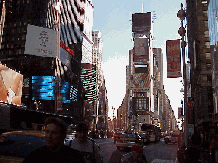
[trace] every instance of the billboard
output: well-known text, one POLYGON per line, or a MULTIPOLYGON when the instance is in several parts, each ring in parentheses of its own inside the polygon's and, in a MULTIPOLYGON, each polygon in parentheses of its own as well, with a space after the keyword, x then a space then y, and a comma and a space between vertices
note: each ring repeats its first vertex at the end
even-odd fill
POLYGON ((146 12, 148 13, 138 13, 132 14, 132 32, 145 33, 149 32, 151 29, 151 12, 146 12))
POLYGON ((57 57, 58 55, 58 49, 57 51, 59 45, 57 41, 58 37, 58 31, 53 30, 48 28, 38 27, 33 25, 29 25, 28 23, 27 29, 26 42, 25 46, 25 50, 24 54, 28 54, 45 57, 57 57))
POLYGON ((60 90, 61 95, 62 99, 62 103, 70 103, 70 83, 68 82, 62 82, 62 84, 60 90))
POLYGON ((23 82, 23 75, 22 75, 19 73, 0 63, 0 97, 0 101, 2 101, 10 104, 21 105, 22 88, 23 82))
POLYGON ((133 88, 138 88, 136 89, 142 88, 140 89, 150 88, 150 78, 149 67, 145 67, 147 68, 146 72, 147 70, 147 73, 135 73, 133 74, 133 78, 132 82, 133 84, 133 88))
POLYGON ((32 100, 55 100, 55 77, 53 76, 32 76, 32 100))
POLYGON ((135 38, 134 43, 134 49, 133 62, 144 62, 149 61, 149 51, 148 38, 135 38))
POLYGON ((181 70, 181 64, 180 47, 180 40, 167 40, 166 43, 166 47, 167 63, 167 78, 173 78, 182 77, 181 70))

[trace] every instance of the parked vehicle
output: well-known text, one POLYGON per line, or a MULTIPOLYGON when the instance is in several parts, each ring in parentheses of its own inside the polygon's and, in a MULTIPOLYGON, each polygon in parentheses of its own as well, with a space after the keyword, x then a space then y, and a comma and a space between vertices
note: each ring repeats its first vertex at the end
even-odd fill
POLYGON ((116 133, 115 131, 113 135, 114 143, 115 144, 119 136, 122 135, 123 132, 121 131, 116 131, 116 133))
POLYGON ((141 137, 143 145, 144 144, 149 144, 150 142, 150 137, 149 133, 139 133, 140 138, 141 137))
POLYGON ((137 144, 142 145, 142 140, 140 136, 137 133, 133 134, 135 133, 131 134, 124 133, 122 134, 118 137, 118 138, 116 142, 116 146, 118 150, 125 149, 131 149, 132 146, 137 144))
POLYGON ((164 139, 164 140, 166 144, 171 143, 176 144, 174 143, 178 143, 179 138, 180 134, 178 130, 178 132, 176 131, 172 131, 174 132, 170 132, 167 134, 166 135, 164 139))
POLYGON ((30 130, 32 131, 27 130, 29 131, 18 131, 4 132, 0 137, 0 162, 12 162, 21 163, 27 155, 38 148, 39 148, 45 145, 44 132, 45 131, 36 131, 30 130))
POLYGON ((160 141, 161 134, 161 130, 160 127, 153 124, 144 124, 141 126, 141 130, 145 132, 148 132, 150 136, 150 142, 156 142, 160 141))

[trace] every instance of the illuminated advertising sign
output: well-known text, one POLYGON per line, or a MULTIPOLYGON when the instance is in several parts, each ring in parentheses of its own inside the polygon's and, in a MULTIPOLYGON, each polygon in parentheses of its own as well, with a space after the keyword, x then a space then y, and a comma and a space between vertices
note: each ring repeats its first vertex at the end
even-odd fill
POLYGON ((166 47, 167 63, 167 78, 173 78, 182 77, 181 70, 181 64, 180 47, 180 40, 167 40, 166 43, 166 47))
POLYGON ((38 56, 47 57, 54 57, 58 56, 57 47, 58 46, 57 41, 58 35, 58 31, 53 30, 48 28, 38 27, 33 25, 29 25, 28 23, 26 39, 25 50, 24 54, 30 54, 38 56))
POLYGON ((70 86, 69 82, 63 82, 61 88, 60 92, 62 95, 62 103, 70 103, 70 86))
POLYGON ((55 100, 55 77, 53 76, 32 76, 32 100, 55 100))
POLYGON ((19 73, 0 63, 0 77, 1 75, 0 82, 0 101, 2 101, 10 104, 21 105, 22 88, 23 82, 23 75, 22 75, 19 73))
POLYGON ((70 91, 70 100, 75 101, 77 102, 78 100, 78 96, 79 94, 78 89, 77 89, 73 86, 71 86, 70 91))
POLYGON ((150 78, 149 67, 147 67, 147 73, 134 73, 133 76, 133 81, 132 79, 133 84, 133 88, 142 88, 140 89, 149 88, 150 86, 150 78))

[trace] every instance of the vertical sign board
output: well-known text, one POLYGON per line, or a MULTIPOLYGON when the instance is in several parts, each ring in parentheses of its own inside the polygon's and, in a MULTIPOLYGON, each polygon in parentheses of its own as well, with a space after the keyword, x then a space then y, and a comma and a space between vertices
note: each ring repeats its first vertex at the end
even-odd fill
POLYGON ((47 57, 57 57, 59 53, 58 53, 57 49, 59 49, 56 47, 60 45, 58 44, 57 43, 58 35, 58 31, 53 30, 48 28, 39 27, 32 25, 28 25, 27 29, 26 42, 25 46, 25 50, 24 54, 30 54, 38 56, 47 57))
POLYGON ((195 118, 194 115, 194 102, 192 101, 188 101, 187 104, 187 113, 188 115, 187 116, 188 124, 194 124, 195 119, 193 118, 195 118))
POLYGON ((135 38, 134 43, 134 49, 133 62, 145 62, 149 61, 149 51, 148 38, 135 38))
POLYGON ((178 107, 178 118, 180 119, 184 118, 184 115, 182 114, 183 112, 183 107, 178 107))
POLYGON ((173 78, 182 77, 181 72, 181 64, 180 47, 180 40, 167 40, 166 43, 166 47, 167 63, 167 78, 173 78))

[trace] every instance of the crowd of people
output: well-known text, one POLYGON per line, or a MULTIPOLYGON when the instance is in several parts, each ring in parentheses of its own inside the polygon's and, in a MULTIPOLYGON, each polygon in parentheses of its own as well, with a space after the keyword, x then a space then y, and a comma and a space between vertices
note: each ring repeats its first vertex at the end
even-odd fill
MULTIPOLYGON (((99 146, 95 143, 93 139, 88 138, 88 134, 89 128, 86 122, 80 122, 77 126, 75 139, 71 140, 64 144, 64 140, 67 134, 67 127, 66 123, 62 119, 54 117, 50 117, 45 120, 45 146, 39 148, 29 154, 23 161, 23 163, 37 163, 41 162, 54 163, 66 163, 70 162, 89 163, 102 163, 104 158, 100 155, 99 146)), ((131 157, 125 161, 122 158, 121 152, 117 150, 113 152, 110 158, 109 163, 119 163, 123 162, 130 163, 147 163, 145 155, 143 153, 143 147, 135 145, 131 149, 131 157)))

